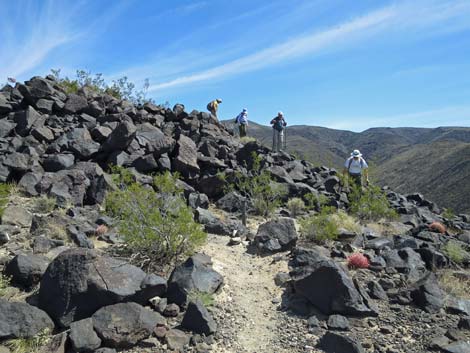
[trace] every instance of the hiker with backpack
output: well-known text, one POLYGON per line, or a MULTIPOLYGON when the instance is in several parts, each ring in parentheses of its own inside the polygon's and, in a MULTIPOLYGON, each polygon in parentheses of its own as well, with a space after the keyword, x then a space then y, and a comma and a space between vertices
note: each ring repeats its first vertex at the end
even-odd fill
POLYGON ((244 137, 247 135, 248 117, 247 109, 245 107, 240 114, 235 118, 235 124, 238 124, 239 130, 239 134, 240 138, 244 137))
POLYGON ((216 120, 217 121, 218 121, 217 112, 219 104, 222 103, 222 99, 219 98, 212 101, 207 104, 207 108, 208 110, 216 120))
POLYGON ((369 182, 368 173, 368 164, 362 156, 361 152, 357 149, 352 152, 350 157, 346 161, 344 165, 343 174, 345 176, 347 175, 351 181, 361 189, 363 185, 362 178, 363 174, 365 178, 366 186, 369 182))
POLYGON ((287 124, 285 120, 282 112, 280 111, 277 116, 273 119, 271 120, 270 124, 272 125, 273 129, 273 144, 272 148, 273 152, 277 152, 281 151, 285 147, 283 143, 284 141, 284 131, 287 124))

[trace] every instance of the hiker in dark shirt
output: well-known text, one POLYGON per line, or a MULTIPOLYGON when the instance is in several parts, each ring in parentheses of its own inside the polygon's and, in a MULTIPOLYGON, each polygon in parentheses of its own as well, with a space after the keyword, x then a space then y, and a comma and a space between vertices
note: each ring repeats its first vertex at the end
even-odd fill
POLYGON ((273 119, 271 120, 270 124, 272 125, 273 129, 273 143, 272 148, 273 152, 278 152, 282 150, 283 149, 284 135, 284 130, 287 125, 282 112, 280 111, 277 116, 273 119))

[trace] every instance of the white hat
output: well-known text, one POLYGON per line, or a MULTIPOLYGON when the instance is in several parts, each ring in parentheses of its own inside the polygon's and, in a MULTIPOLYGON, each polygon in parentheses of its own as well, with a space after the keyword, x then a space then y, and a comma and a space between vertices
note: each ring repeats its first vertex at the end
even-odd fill
POLYGON ((351 154, 352 157, 361 157, 362 155, 360 151, 356 149, 357 150, 354 150, 351 154))
POLYGON ((278 114, 279 116, 283 116, 283 112, 281 111, 279 111, 278 114))

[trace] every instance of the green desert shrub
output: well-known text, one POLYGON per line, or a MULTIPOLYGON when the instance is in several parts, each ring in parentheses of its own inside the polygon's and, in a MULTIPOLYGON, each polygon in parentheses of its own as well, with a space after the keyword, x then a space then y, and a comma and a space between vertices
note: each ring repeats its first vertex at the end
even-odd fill
POLYGON ((354 217, 341 210, 339 210, 336 212, 331 214, 331 218, 333 222, 335 222, 338 228, 340 228, 356 233, 360 233, 362 229, 360 225, 354 217))
POLYGON ((8 203, 10 194, 11 185, 6 183, 0 183, 0 219, 3 215, 3 213, 5 208, 8 203))
POLYGON ((55 198, 48 197, 48 196, 43 195, 34 199, 34 208, 35 212, 42 213, 48 213, 52 212, 55 208, 57 203, 55 198))
MULTIPOLYGON (((281 204, 283 199, 287 194, 287 189, 285 185, 273 181, 269 172, 263 168, 261 163, 262 161, 260 156, 253 152, 252 155, 253 162, 252 167, 247 175, 237 170, 232 177, 231 182, 227 182, 226 192, 236 190, 252 201, 255 212, 259 215, 264 216, 271 216, 274 212, 281 204)), ((219 174, 219 178, 226 180, 225 174, 219 174)))
POLYGON ((50 341, 51 337, 51 333, 49 329, 46 329, 34 336, 29 338, 22 338, 10 339, 4 344, 10 349, 11 353, 35 353, 40 351, 40 349, 47 345, 50 341))
POLYGON ((163 263, 170 263, 181 255, 188 255, 205 242, 206 236, 201 226, 194 221, 192 211, 187 205, 182 192, 176 185, 177 178, 168 172, 154 177, 153 187, 142 185, 133 181, 129 181, 127 171, 121 168, 119 175, 115 179, 128 180, 121 184, 117 190, 108 193, 105 202, 105 207, 107 214, 117 219, 119 232, 130 250, 145 257, 149 261, 155 261, 163 263))
POLYGON ((319 214, 314 215, 310 215, 299 220, 301 236, 310 241, 319 242, 323 242, 329 240, 334 240, 338 238, 339 234, 339 229, 338 225, 332 216, 336 210, 332 207, 323 207, 319 214))
POLYGON ((443 246, 442 250, 449 258, 449 259, 455 263, 459 264, 463 262, 469 257, 469 255, 465 249, 463 248, 461 244, 455 241, 450 240, 443 246))
POLYGON ((240 138, 240 142, 242 142, 244 144, 251 142, 257 141, 256 140, 256 138, 249 136, 245 136, 240 138))
POLYGON ((214 295, 209 293, 203 292, 197 290, 193 290, 188 293, 188 297, 189 301, 193 301, 200 300, 205 307, 208 308, 214 305, 214 295))
POLYGON ((350 211, 360 219, 364 220, 375 221, 382 219, 392 220, 397 218, 398 216, 397 212, 390 207, 390 204, 386 196, 380 188, 380 187, 374 185, 370 185, 366 188, 362 189, 353 184, 349 197, 350 199, 350 211))
POLYGON ((291 198, 287 203, 287 207, 290 213, 293 217, 295 217, 305 210, 305 204, 303 200, 299 198, 291 198))
POLYGON ((329 201, 328 197, 322 194, 316 194, 310 193, 303 196, 303 197, 305 201, 306 208, 310 210, 317 209, 315 210, 320 210, 323 206, 327 205, 329 201))
POLYGON ((442 214, 443 217, 449 219, 453 219, 455 216, 455 214, 451 208, 445 208, 444 212, 442 214))
POLYGON ((1 273, 0 274, 0 297, 2 297, 6 295, 8 291, 8 287, 10 286, 10 278, 1 273))
POLYGON ((59 84, 67 94, 76 93, 83 88, 99 93, 108 94, 118 99, 124 99, 130 101, 135 104, 140 105, 149 102, 153 102, 153 100, 147 97, 147 93, 149 86, 149 80, 145 78, 143 88, 140 90, 136 90, 134 83, 130 82, 126 76, 117 79, 108 84, 101 73, 93 74, 89 71, 83 70, 76 70, 76 77, 71 79, 68 77, 62 78, 60 75, 61 69, 52 69, 51 72, 59 84))

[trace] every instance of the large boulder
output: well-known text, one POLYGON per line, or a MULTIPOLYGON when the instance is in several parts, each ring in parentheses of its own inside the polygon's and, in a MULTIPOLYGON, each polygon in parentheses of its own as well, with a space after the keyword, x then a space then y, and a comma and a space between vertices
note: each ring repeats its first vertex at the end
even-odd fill
POLYGON ((321 349, 326 353, 365 353, 364 349, 360 343, 356 342, 350 338, 333 332, 327 332, 319 341, 317 347, 321 349))
POLYGON ((219 273, 212 269, 211 262, 209 257, 201 254, 196 254, 187 259, 186 262, 176 267, 173 271, 168 282, 168 291, 167 296, 169 301, 181 305, 186 304, 188 295, 192 291, 197 291, 203 293, 207 293, 211 294, 216 292, 223 284, 223 277, 219 273))
POLYGON ((23 228, 27 228, 31 227, 32 221, 32 214, 28 210, 21 206, 17 206, 11 205, 13 206, 9 206, 5 209, 1 218, 2 224, 9 225, 17 226, 23 228))
POLYGON ((12 259, 6 266, 4 271, 6 275, 11 277, 13 283, 26 288, 31 288, 35 285, 38 284, 47 268, 49 263, 49 260, 43 256, 30 254, 19 254, 12 259))
POLYGON ((268 252, 270 253, 289 250, 293 248, 297 242, 298 236, 295 226, 294 220, 290 218, 280 218, 280 219, 269 221, 259 226, 258 231, 254 239, 255 243, 262 252, 268 252))
POLYGON ((180 135, 176 147, 177 152, 176 156, 173 160, 173 166, 174 170, 179 172, 182 175, 186 177, 192 177, 200 171, 199 166, 197 162, 197 147, 193 140, 188 137, 184 135, 180 135))
POLYGON ((75 352, 89 352, 95 350, 101 346, 101 340, 98 336, 94 330, 93 325, 93 321, 90 317, 82 320, 71 323, 70 328, 70 332, 69 337, 72 347, 75 352))
POLYGON ((79 169, 68 169, 66 170, 61 170, 55 173, 47 172, 43 175, 41 180, 35 187, 35 189, 56 199, 59 206, 64 206, 70 203, 74 205, 83 205, 87 189, 90 185, 90 181, 83 170, 79 169))
POLYGON ((196 333, 203 334, 207 336, 216 332, 217 330, 217 326, 214 320, 201 301, 197 299, 197 301, 189 303, 181 324, 181 326, 196 333))
POLYGON ((136 135, 137 130, 135 125, 127 121, 124 121, 118 125, 116 129, 111 133, 101 147, 101 151, 106 152, 111 152, 119 150, 125 150, 129 145, 132 141, 136 135))
POLYGON ((426 272, 426 266, 421 257, 417 252, 410 248, 402 248, 404 249, 385 251, 382 256, 385 260, 388 267, 395 268, 397 271, 406 275, 408 279, 408 281, 412 283, 417 281, 423 277, 426 272))
POLYGON ((25 338, 32 337, 41 332, 47 329, 51 330, 54 328, 54 324, 50 317, 43 311, 26 303, 20 302, 9 302, 1 298, 0 299, 0 340, 11 338, 25 338))
POLYGON ((174 139, 164 134, 161 130, 149 123, 145 123, 137 126, 136 139, 140 146, 144 147, 148 153, 154 153, 156 157, 158 157, 166 153, 170 153, 173 149, 175 145, 174 139))
POLYGON ((124 262, 112 258, 99 256, 95 251, 82 248, 66 250, 55 258, 46 271, 42 279, 39 294, 39 306, 48 313, 60 326, 67 327, 71 322, 83 319, 90 316, 101 307, 125 301, 137 300, 144 305, 151 297, 164 295, 166 288, 165 279, 155 280, 156 275, 147 275, 140 269, 124 262))
POLYGON ((88 104, 86 98, 75 94, 70 94, 65 102, 64 111, 71 114, 79 113, 88 107, 88 104))
POLYGON ((432 313, 440 312, 439 311, 443 306, 444 301, 444 297, 443 293, 439 287, 438 280, 434 274, 431 273, 414 285, 415 287, 411 292, 411 297, 415 304, 427 312, 432 313))
POLYGON ((345 270, 332 260, 325 257, 315 250, 309 250, 301 248, 294 249, 294 257, 292 262, 293 270, 290 274, 292 279, 292 284, 296 293, 306 298, 315 308, 328 315, 337 314, 359 316, 376 316, 377 312, 367 305, 367 300, 356 287, 353 281, 345 270))
POLYGON ((98 334, 103 341, 104 345, 115 348, 129 348, 135 345, 140 341, 150 336, 157 325, 165 325, 166 321, 161 315, 146 308, 136 303, 121 303, 104 307, 93 314, 93 325, 98 334))

